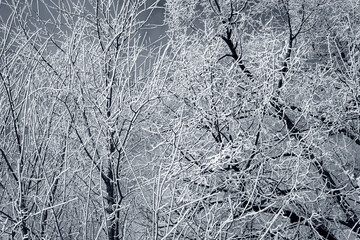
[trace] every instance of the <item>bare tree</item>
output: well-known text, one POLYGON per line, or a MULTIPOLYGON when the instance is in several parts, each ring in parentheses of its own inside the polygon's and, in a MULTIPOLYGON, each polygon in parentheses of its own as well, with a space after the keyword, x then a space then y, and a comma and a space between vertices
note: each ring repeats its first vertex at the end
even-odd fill
POLYGON ((0 6, 10 13, 2 18, 1 79, 1 132, 2 138, 0 148, 2 161, 1 202, 2 236, 27 239, 67 239, 72 238, 97 239, 106 237, 110 239, 139 239, 145 232, 139 223, 137 203, 146 201, 147 194, 140 184, 144 181, 141 177, 146 158, 142 157, 146 136, 140 131, 148 113, 161 94, 159 72, 162 68, 154 63, 163 58, 163 47, 147 47, 143 28, 159 2, 158 1, 71 1, 53 2, 31 1, 4 1, 0 6))
POLYGON ((163 238, 174 237, 204 239, 354 239, 359 236, 359 187, 356 182, 359 172, 357 155, 359 151, 359 70, 357 62, 359 51, 355 36, 359 35, 357 10, 360 6, 350 1, 214 1, 167 1, 167 14, 171 35, 169 43, 173 52, 178 51, 171 77, 179 84, 173 95, 182 104, 181 113, 186 112, 176 154, 178 161, 169 171, 173 171, 172 202, 164 207, 161 233, 163 238))
POLYGON ((146 35, 154 26, 152 17, 161 4, 159 0, 123 1, 105 0, 83 1, 19 1, 5 0, 0 3, 1 16, 0 27, 0 137, 0 237, 11 239, 315 239, 357 239, 360 235, 359 205, 360 99, 359 66, 360 6, 357 1, 323 0, 182 0, 166 0, 165 8, 166 37, 150 41, 146 35))

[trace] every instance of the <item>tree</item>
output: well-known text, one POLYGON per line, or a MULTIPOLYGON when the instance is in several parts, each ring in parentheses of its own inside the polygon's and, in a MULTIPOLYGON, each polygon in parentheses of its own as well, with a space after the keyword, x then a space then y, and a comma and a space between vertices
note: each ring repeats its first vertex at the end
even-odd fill
POLYGON ((359 187, 356 182, 359 172, 357 154, 359 150, 359 72, 358 63, 359 46, 356 39, 359 34, 359 4, 349 1, 206 1, 189 1, 167 1, 167 22, 170 27, 170 46, 176 57, 171 77, 179 84, 172 97, 183 103, 178 115, 185 114, 177 148, 177 164, 168 170, 174 172, 172 203, 164 207, 161 233, 163 237, 178 236, 182 238, 217 239, 355 239, 359 234, 359 187))
POLYGON ((359 106, 360 100, 359 65, 360 5, 357 1, 323 0, 167 0, 165 4, 165 38, 147 37, 154 27, 152 23, 163 3, 157 0, 125 1, 102 0, 86 1, 6 1, 0 3, 1 18, 0 77, 0 160, 0 237, 12 239, 306 239, 357 239, 360 235, 359 183, 360 173, 358 154, 360 150, 359 106))
POLYGON ((60 2, 24 1, 5 1, 0 5, 11 13, 2 19, 1 84, 0 94, 2 106, 1 132, 2 138, 0 148, 2 161, 1 202, 2 235, 18 239, 66 239, 73 238, 94 239, 102 238, 115 239, 138 239, 144 234, 139 222, 137 204, 144 201, 145 193, 141 186, 141 173, 144 163, 137 160, 145 142, 140 131, 149 108, 153 106, 161 91, 154 86, 162 84, 156 77, 161 68, 155 64, 156 56, 161 61, 162 47, 148 47, 143 33, 153 10, 157 8, 158 1, 111 1, 64 1, 60 2))

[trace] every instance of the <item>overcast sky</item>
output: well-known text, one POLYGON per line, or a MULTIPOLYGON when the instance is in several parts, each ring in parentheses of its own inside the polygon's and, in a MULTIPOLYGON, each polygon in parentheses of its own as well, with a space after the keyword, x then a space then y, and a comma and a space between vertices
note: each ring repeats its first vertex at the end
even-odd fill
MULTIPOLYGON (((158 7, 154 9, 151 15, 148 23, 145 29, 140 31, 144 34, 146 33, 147 38, 151 41, 155 41, 161 36, 165 35, 167 28, 164 24, 164 20, 165 10, 164 8, 166 0, 160 0, 157 5, 158 7)), ((46 21, 46 20, 51 19, 51 14, 50 16, 49 9, 52 13, 53 9, 47 8, 43 5, 42 1, 33 1, 32 9, 35 17, 37 12, 41 18, 46 21)), ((5 4, 6 1, 0 1, 0 16, 3 22, 7 20, 12 10, 5 4)), ((149 4, 151 4, 158 0, 149 0, 149 4)), ((142 21, 145 17, 145 14, 139 17, 142 21)), ((53 4, 49 3, 50 7, 53 4)), ((58 13, 53 14, 56 16, 58 13)), ((89 1, 91 0, 86 0, 89 1)), ((27 26, 30 27, 32 26, 27 26)))

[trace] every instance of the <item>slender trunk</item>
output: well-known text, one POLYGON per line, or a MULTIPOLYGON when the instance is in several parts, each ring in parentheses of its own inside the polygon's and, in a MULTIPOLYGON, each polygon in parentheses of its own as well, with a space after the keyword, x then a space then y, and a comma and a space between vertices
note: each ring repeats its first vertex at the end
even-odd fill
MULTIPOLYGON (((114 141, 115 132, 109 129, 108 134, 109 139, 108 145, 109 147, 108 166, 106 177, 104 180, 106 185, 107 199, 107 212, 109 216, 108 219, 108 240, 120 240, 119 227, 119 218, 117 212, 117 203, 116 205, 117 196, 116 187, 117 181, 115 178, 116 174, 113 170, 113 163, 112 159, 113 159, 116 148, 114 141)), ((112 90, 113 84, 111 80, 112 76, 110 73, 111 72, 108 65, 106 70, 108 74, 108 78, 110 82, 107 82, 107 84, 110 84, 109 94, 107 98, 106 108, 107 108, 106 114, 107 118, 111 118, 112 98, 113 93, 112 90)))
POLYGON ((29 234, 27 225, 26 221, 27 217, 27 212, 26 205, 22 191, 21 193, 19 206, 20 210, 20 227, 22 235, 22 239, 24 240, 28 240, 29 238, 29 234))

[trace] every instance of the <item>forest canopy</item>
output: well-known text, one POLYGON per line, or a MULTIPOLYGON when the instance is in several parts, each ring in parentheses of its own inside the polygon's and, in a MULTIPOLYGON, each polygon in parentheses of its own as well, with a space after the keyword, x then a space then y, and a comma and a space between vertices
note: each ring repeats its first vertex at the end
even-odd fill
POLYGON ((2 0, 0 7, 0 238, 9 239, 248 239, 305 239, 354 240, 360 238, 360 2, 355 0, 137 0, 126 1, 106 0, 23 1, 2 0))

